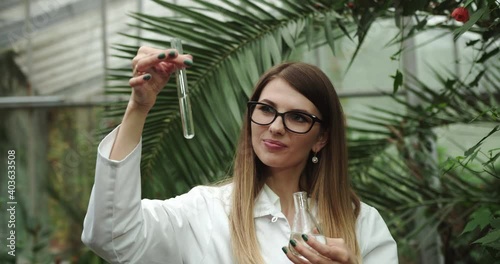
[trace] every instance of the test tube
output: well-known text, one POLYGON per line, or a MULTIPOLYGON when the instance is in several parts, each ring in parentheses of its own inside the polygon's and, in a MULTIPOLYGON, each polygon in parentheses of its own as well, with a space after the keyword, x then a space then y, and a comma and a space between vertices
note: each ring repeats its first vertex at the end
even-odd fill
MULTIPOLYGON (((175 71, 178 96, 180 109, 180 115, 182 123, 183 130, 183 134, 186 139, 192 139, 194 136, 194 128, 191 107, 189 96, 188 86, 186 73, 186 69, 181 69, 175 71)), ((179 54, 183 53, 182 43, 180 39, 175 38, 171 40, 171 47, 177 50, 179 54)))

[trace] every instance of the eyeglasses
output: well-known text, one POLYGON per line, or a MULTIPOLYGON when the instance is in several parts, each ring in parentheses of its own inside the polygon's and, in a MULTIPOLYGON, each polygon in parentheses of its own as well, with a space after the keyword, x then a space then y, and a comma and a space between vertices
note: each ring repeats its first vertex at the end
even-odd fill
POLYGON ((303 112, 297 111, 290 111, 282 113, 278 112, 275 108, 267 104, 254 101, 249 101, 247 104, 251 121, 259 125, 268 125, 274 122, 277 117, 281 116, 285 128, 289 131, 300 134, 304 134, 310 131, 316 122, 322 123, 322 120, 315 116, 311 114, 303 112))

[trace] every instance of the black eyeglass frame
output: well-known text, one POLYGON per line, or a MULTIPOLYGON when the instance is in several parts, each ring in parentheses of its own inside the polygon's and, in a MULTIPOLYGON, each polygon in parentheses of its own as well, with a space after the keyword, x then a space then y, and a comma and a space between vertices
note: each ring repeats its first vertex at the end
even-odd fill
POLYGON ((306 134, 312 129, 316 122, 321 124, 323 121, 316 116, 312 114, 300 111, 296 111, 278 112, 276 108, 268 104, 260 102, 254 101, 248 101, 247 104, 248 109, 248 113, 250 121, 256 124, 261 125, 263 126, 272 124, 276 119, 279 115, 282 119, 283 124, 285 128, 285 129, 291 132, 299 134, 306 134), (299 113, 303 115, 305 115, 311 118, 312 122, 308 130, 304 132, 299 132, 292 130, 291 129, 287 127, 284 116, 288 113, 299 113), (252 117, 253 111, 252 107, 256 106, 258 105, 262 105, 267 106, 271 108, 275 111, 275 115, 273 119, 268 123, 259 123, 253 120, 252 117))

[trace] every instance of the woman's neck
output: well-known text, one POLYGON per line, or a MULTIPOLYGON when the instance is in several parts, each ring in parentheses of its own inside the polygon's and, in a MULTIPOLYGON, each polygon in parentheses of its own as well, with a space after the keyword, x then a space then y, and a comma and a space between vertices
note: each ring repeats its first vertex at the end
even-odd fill
POLYGON ((297 172, 297 170, 290 171, 290 170, 279 170, 273 169, 266 179, 266 183, 271 190, 280 198, 281 210, 291 224, 294 213, 294 206, 293 193, 298 192, 299 188, 300 172, 297 172))

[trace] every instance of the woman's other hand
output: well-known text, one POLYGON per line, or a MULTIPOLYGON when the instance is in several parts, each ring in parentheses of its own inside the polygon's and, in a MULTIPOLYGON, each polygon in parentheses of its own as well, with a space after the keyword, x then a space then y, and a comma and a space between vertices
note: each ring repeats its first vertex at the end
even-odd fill
POLYGON ((293 263, 300 264, 329 264, 333 263, 350 264, 356 264, 357 262, 356 258, 343 239, 339 238, 326 238, 326 244, 321 243, 311 236, 303 235, 304 240, 315 252, 305 246, 295 242, 295 250, 305 258, 306 260, 294 255, 285 247, 287 256, 293 263))
POLYGON ((177 69, 182 69, 191 66, 193 59, 191 55, 182 54, 178 54, 178 51, 174 49, 159 49, 143 46, 139 48, 137 55, 132 59, 133 76, 128 82, 133 89, 128 107, 141 111, 148 112, 153 106, 159 93, 167 83, 172 73, 177 69))

